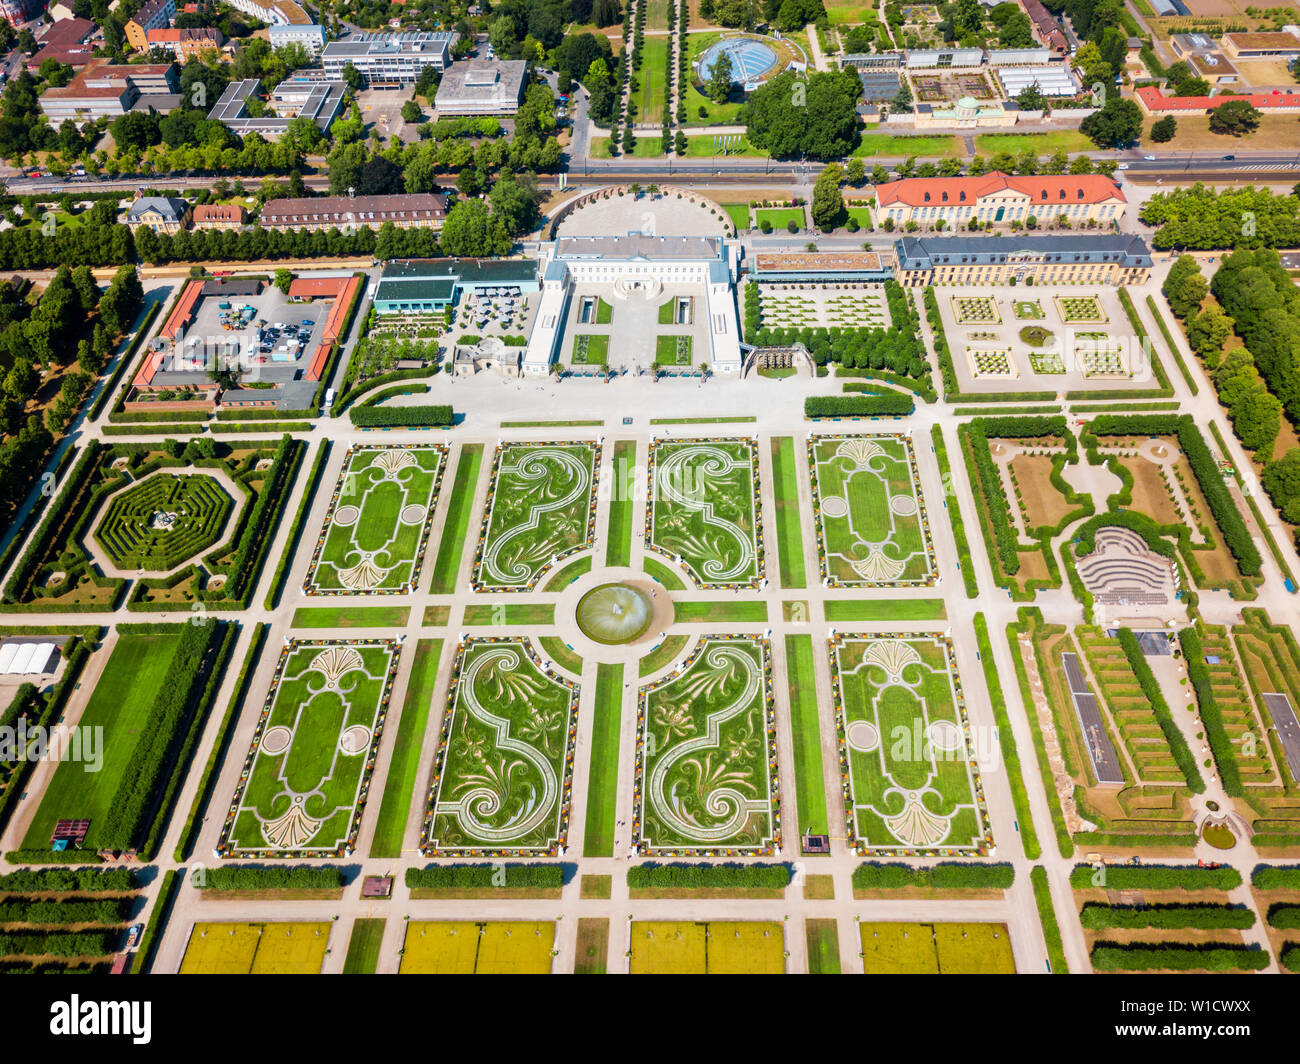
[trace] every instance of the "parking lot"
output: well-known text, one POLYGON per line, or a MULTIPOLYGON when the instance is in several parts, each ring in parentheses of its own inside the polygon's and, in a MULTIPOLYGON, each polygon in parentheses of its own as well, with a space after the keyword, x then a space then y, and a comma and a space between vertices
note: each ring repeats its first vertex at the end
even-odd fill
POLYGON ((186 346, 182 365, 193 369, 196 354, 215 351, 225 343, 236 342, 247 370, 245 383, 255 380, 283 383, 300 378, 309 367, 322 333, 329 306, 328 300, 319 300, 315 303, 290 303, 282 292, 273 285, 264 285, 259 295, 221 295, 204 297, 197 307, 194 322, 186 332, 186 346))

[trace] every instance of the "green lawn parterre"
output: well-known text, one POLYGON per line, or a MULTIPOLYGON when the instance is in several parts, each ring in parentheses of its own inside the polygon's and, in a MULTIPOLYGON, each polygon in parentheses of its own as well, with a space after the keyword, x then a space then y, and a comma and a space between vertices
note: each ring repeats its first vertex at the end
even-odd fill
POLYGON ((357 594, 406 593, 414 589, 423 561, 447 454, 445 446, 354 446, 348 451, 323 524, 304 585, 305 594, 357 594))
POLYGON ((810 436, 807 446, 813 491, 813 508, 817 518, 818 552, 823 577, 833 587, 930 586, 937 579, 937 565, 911 440, 903 434, 862 436, 850 435, 810 436))
POLYGON ((513 442, 497 446, 471 586, 476 590, 531 591, 541 575, 567 555, 590 546, 595 535, 596 483, 602 445, 592 442, 554 444, 513 442))
POLYGON ((354 849, 397 669, 399 645, 394 639, 294 640, 284 645, 218 846, 221 857, 343 857, 354 849))
POLYGON ((781 830, 774 705, 770 673, 770 645, 766 639, 751 637, 705 637, 678 673, 640 690, 638 706, 633 834, 638 853, 648 856, 733 855, 766 855, 780 850, 781 830))
POLYGON ((573 758, 577 738, 578 686, 544 669, 525 638, 496 637, 465 640, 453 668, 447 708, 443 717, 421 841, 422 852, 429 856, 555 856, 567 841, 570 811, 573 758))
POLYGON ((646 546, 671 558, 678 558, 700 588, 758 587, 765 574, 755 442, 748 438, 722 439, 656 440, 651 444, 646 532, 646 546))
POLYGON ((848 836, 857 853, 915 856, 985 855, 993 845, 981 780, 950 640, 941 636, 901 635, 860 636, 836 634, 829 646, 848 836))

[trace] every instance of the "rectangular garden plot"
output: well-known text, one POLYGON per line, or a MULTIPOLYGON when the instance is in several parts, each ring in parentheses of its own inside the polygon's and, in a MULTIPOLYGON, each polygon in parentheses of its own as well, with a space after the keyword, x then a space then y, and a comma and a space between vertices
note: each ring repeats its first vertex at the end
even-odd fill
POLYGON ((306 594, 404 594, 414 590, 424 556, 442 475, 446 464, 445 446, 353 446, 348 452, 319 536, 304 587, 306 594))
POLYGON ((557 444, 513 442, 497 446, 481 532, 477 547, 472 584, 475 590, 529 591, 535 587, 541 575, 570 554, 586 549, 594 543, 596 504, 595 485, 602 446, 594 442, 557 444))
POLYGON ((403 974, 547 974, 551 972, 554 949, 555 923, 550 921, 504 921, 482 922, 456 921, 408 921, 399 972, 403 974))
POLYGON ((327 951, 332 923, 276 922, 263 923, 203 922, 194 924, 180 968, 180 974, 268 974, 291 975, 320 974, 327 951))
POLYGON ((647 546, 677 561, 701 588, 757 587, 764 574, 764 564, 756 444, 751 438, 653 441, 650 452, 649 489, 646 524, 647 546))
POLYGON ((429 856, 554 856, 565 846, 570 814, 573 760, 577 734, 578 686, 545 670, 524 638, 467 640, 454 667, 447 709, 443 718, 421 842, 422 851, 429 856))
POLYGON ((935 557, 911 441, 904 434, 860 436, 812 436, 807 442, 822 575, 833 587, 867 587, 931 585, 936 577, 935 557))
POLYGON ((282 651, 218 846, 221 857, 343 857, 354 849, 396 672, 399 646, 395 640, 291 640, 282 651))
POLYGON ((984 855, 993 843, 977 761, 970 745, 970 730, 950 640, 937 636, 893 635, 862 637, 835 635, 830 644, 833 690, 838 732, 843 793, 849 842, 862 855, 886 853, 918 856, 984 855))
POLYGON ((655 921, 637 921, 631 925, 629 970, 633 974, 780 974, 785 971, 784 938, 782 926, 779 922, 741 921, 714 921, 706 923, 655 921))
POLYGON ((704 639, 679 672, 640 690, 636 750, 636 790, 633 831, 639 854, 666 856, 719 856, 769 854, 780 848, 780 819, 774 708, 770 672, 770 645, 766 639, 713 637, 704 639))

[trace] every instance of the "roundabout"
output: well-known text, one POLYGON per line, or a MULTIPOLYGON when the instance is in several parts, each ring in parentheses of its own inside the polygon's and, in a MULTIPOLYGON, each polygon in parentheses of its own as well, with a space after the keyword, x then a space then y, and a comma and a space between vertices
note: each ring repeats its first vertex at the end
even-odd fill
POLYGON ((568 625, 565 640, 579 657, 603 663, 634 666, 663 642, 674 623, 674 605, 671 592, 645 572, 628 567, 605 568, 601 567, 578 577, 562 591, 555 604, 556 621, 568 625))

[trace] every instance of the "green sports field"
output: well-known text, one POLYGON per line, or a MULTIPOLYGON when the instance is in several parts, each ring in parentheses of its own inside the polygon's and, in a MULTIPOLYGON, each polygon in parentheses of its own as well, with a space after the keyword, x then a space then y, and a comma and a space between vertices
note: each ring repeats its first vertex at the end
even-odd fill
POLYGON ((247 760, 248 774, 236 790, 218 848, 221 855, 239 857, 292 855, 307 857, 345 856, 353 849, 378 746, 398 659, 398 644, 392 640, 294 640, 284 647, 247 760))

